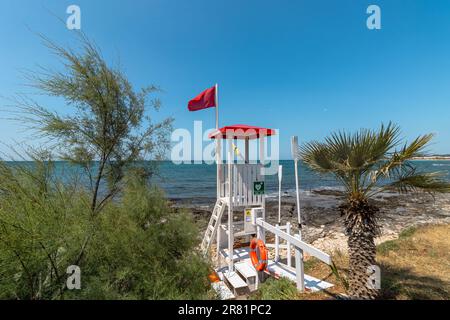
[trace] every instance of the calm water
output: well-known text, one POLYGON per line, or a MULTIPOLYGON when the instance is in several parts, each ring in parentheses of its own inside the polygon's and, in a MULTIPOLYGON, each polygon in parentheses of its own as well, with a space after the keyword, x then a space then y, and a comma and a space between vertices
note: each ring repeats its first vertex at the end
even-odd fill
MULTIPOLYGON (((209 203, 216 195, 216 166, 203 164, 186 164, 176 165, 171 162, 163 162, 160 167, 160 172, 161 178, 158 178, 156 182, 164 189, 169 197, 173 199, 189 199, 195 203, 209 203)), ((337 182, 333 177, 320 175, 310 170, 305 165, 300 164, 299 168, 300 180, 300 186, 302 190, 310 190, 320 188, 335 188, 339 186, 337 182)), ((283 168, 282 192, 290 193, 295 192, 294 162, 289 160, 279 161, 283 168)), ((420 169, 428 172, 435 171, 444 171, 446 180, 450 181, 450 161, 415 161, 416 166, 420 169)), ((272 176, 266 176, 265 186, 267 195, 276 195, 278 191, 278 178, 276 174, 272 176)))
MULTIPOLYGON (((176 165, 169 161, 159 163, 160 164, 158 177, 153 178, 155 183, 164 189, 169 198, 197 204, 210 204, 215 199, 216 193, 216 166, 204 164, 186 164, 176 165)), ((299 169, 300 177, 300 186, 302 190, 310 190, 320 188, 335 188, 339 186, 336 180, 331 176, 323 176, 311 171, 304 165, 300 163, 299 169)), ((295 192, 294 165, 293 161, 288 160, 279 162, 283 167, 283 172, 282 191, 289 194, 295 192)), ((442 171, 449 182, 450 180, 450 161, 415 161, 416 166, 420 169, 428 172, 435 171, 442 171)), ((55 168, 58 176, 65 178, 77 175, 83 171, 79 168, 71 166, 64 162, 56 162, 55 168)), ((278 179, 276 174, 271 176, 266 176, 265 184, 266 194, 273 196, 277 195, 278 189, 278 179)), ((11 165, 17 165, 18 162, 11 162, 11 165)), ((33 165, 29 161, 26 165, 33 165)), ((24 161, 19 163, 23 165, 24 161)))

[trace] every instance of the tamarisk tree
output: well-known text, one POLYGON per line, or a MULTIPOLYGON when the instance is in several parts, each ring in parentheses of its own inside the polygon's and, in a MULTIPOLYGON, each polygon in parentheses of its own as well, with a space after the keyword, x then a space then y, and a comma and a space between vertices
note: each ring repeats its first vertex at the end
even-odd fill
POLYGON ((65 49, 42 36, 44 43, 62 61, 63 67, 61 72, 45 68, 37 72, 32 72, 27 74, 32 86, 45 94, 60 98, 74 110, 66 115, 51 110, 23 95, 16 100, 21 112, 21 119, 32 126, 43 136, 55 142, 55 147, 62 160, 69 161, 80 166, 86 171, 91 191, 91 208, 94 215, 100 211, 107 201, 113 198, 121 189, 123 177, 126 170, 139 168, 140 172, 147 177, 153 173, 154 166, 144 160, 153 159, 161 159, 170 145, 169 133, 172 127, 172 117, 153 124, 149 114, 150 110, 158 111, 161 102, 156 98, 148 98, 160 90, 153 85, 136 91, 119 67, 109 66, 96 46, 84 36, 80 35, 80 50, 65 49))

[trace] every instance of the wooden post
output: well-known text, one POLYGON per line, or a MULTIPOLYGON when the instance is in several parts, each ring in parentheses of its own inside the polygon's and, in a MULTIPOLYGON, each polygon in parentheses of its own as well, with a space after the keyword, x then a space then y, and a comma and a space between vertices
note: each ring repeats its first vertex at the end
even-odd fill
POLYGON ((217 137, 216 138, 216 161, 217 171, 217 199, 221 197, 220 193, 222 180, 221 178, 222 176, 222 168, 221 161, 222 163, 221 156, 221 138, 217 137))
MULTIPOLYGON (((291 246, 290 241, 287 241, 287 265, 290 267, 292 267, 291 256, 291 246)), ((287 222, 286 227, 286 233, 290 235, 291 229, 290 222, 287 222)))
MULTIPOLYGON (((261 175, 264 175, 264 165, 265 161, 264 156, 264 150, 265 146, 264 142, 264 136, 260 136, 259 141, 259 156, 260 170, 261 175)), ((258 161, 257 162, 258 164, 258 161)))
POLYGON ((279 165, 278 174, 279 189, 278 200, 278 224, 282 223, 281 222, 281 192, 282 174, 282 165, 279 165))
POLYGON ((232 158, 233 160, 232 153, 232 139, 228 139, 229 143, 228 150, 228 239, 229 261, 229 268, 228 272, 234 271, 234 263, 233 259, 234 251, 233 223, 233 219, 232 190, 232 179, 233 179, 232 175, 233 163, 232 158))
POLYGON ((249 138, 245 138, 245 163, 248 164, 249 162, 249 138))
MULTIPOLYGON (((260 168, 260 175, 264 177, 265 173, 264 166, 265 160, 264 156, 265 142, 265 136, 261 135, 259 139, 259 151, 260 165, 259 170, 260 168)), ((265 212, 266 204, 265 202, 266 196, 264 193, 262 196, 262 201, 263 215, 264 215, 263 219, 265 222, 265 212)), ((265 231, 263 228, 262 233, 262 234, 260 239, 264 242, 266 242, 265 235, 265 231)))
POLYGON ((298 166, 299 157, 298 148, 298 137, 294 135, 291 139, 291 150, 292 156, 294 160, 295 175, 296 191, 296 201, 298 220, 298 225, 300 238, 302 238, 302 223, 300 203, 300 191, 299 187, 298 166))
MULTIPOLYGON (((297 247, 295 249, 295 263, 297 282, 297 289, 302 292, 304 292, 305 288, 304 279, 304 269, 303 256, 303 252, 304 251, 297 247)), ((300 235, 296 235, 294 236, 300 240, 302 240, 301 239, 300 235)))
MULTIPOLYGON (((275 262, 278 262, 279 260, 279 236, 277 235, 275 235, 275 262)), ((276 228, 278 229, 279 228, 279 224, 276 224, 276 228)))

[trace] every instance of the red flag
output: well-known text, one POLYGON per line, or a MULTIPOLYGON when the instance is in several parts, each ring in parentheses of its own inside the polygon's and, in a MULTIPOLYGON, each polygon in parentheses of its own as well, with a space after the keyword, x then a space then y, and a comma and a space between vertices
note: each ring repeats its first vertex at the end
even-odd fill
POLYGON ((212 107, 216 107, 215 94, 216 96, 216 90, 215 86, 212 87, 208 89, 207 89, 201 93, 193 99, 189 101, 188 106, 189 111, 197 111, 203 109, 212 107))

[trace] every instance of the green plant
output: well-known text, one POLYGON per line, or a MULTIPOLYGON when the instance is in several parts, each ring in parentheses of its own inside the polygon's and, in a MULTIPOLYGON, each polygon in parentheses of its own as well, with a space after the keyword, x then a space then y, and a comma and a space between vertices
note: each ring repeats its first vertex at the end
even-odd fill
POLYGON ((431 193, 436 192, 450 192, 450 184, 440 179, 440 174, 436 172, 431 173, 419 172, 411 160, 415 157, 424 156, 424 150, 432 138, 431 134, 420 136, 409 144, 405 144, 398 149, 400 142, 399 136, 400 132, 399 127, 390 123, 376 131, 363 129, 353 134, 342 132, 333 133, 322 142, 313 141, 304 145, 300 150, 303 160, 310 168, 323 174, 332 174, 345 187, 346 199, 339 208, 344 219, 345 230, 348 236, 349 258, 349 294, 355 298, 376 298, 377 290, 366 285, 369 280, 368 266, 375 265, 376 250, 374 239, 379 233, 379 225, 377 221, 377 215, 379 208, 369 201, 376 194, 388 189, 394 189, 400 192, 423 191, 431 193))
POLYGON ((207 277, 210 267, 204 259, 196 253, 195 247, 198 243, 198 231, 189 212, 174 212, 168 205, 161 191, 148 185, 141 177, 126 176, 126 184, 121 199, 105 205, 103 214, 92 217, 88 193, 81 186, 69 183, 66 178, 63 184, 54 172, 54 164, 49 158, 44 161, 35 158, 35 162, 15 164, 0 162, 0 277, 0 299, 198 299, 210 297, 210 286, 207 277), (82 290, 66 290, 67 266, 78 264, 81 270, 82 290), (85 246, 84 240, 87 234, 91 235, 90 246, 85 246), (82 250, 84 258, 80 260, 79 255, 82 250))
POLYGON ((409 227, 400 232, 399 237, 401 238, 405 238, 413 236, 417 230, 417 227, 413 226, 411 227, 409 227))
POLYGON ((145 160, 162 158, 169 145, 169 135, 172 119, 168 118, 157 124, 151 122, 147 107, 149 103, 156 111, 160 105, 157 99, 148 102, 147 96, 157 91, 156 87, 145 88, 136 92, 121 70, 108 66, 96 47, 82 35, 82 48, 78 51, 63 48, 43 38, 46 45, 62 60, 64 69, 60 72, 45 69, 41 72, 28 74, 32 85, 42 93, 60 98, 75 110, 67 115, 61 115, 46 108, 26 95, 15 97, 21 120, 53 143, 51 147, 58 159, 67 160, 57 165, 68 164, 68 170, 79 174, 56 174, 51 152, 27 153, 32 162, 0 162, 0 299, 197 299, 211 297, 207 276, 210 266, 195 251, 198 241, 198 231, 189 212, 175 212, 168 206, 163 193, 158 189, 150 186, 149 178, 154 171, 154 163, 145 160), (66 290, 66 270, 71 264, 81 268, 82 290, 66 290))
POLYGON ((143 161, 150 159, 158 160, 163 158, 170 144, 169 135, 173 118, 167 118, 158 123, 152 123, 150 109, 157 111, 161 105, 159 99, 155 98, 149 100, 148 96, 159 91, 154 85, 136 91, 120 68, 108 65, 98 48, 89 40, 80 33, 81 46, 80 50, 67 49, 54 43, 42 36, 43 42, 62 62, 63 72, 45 68, 37 72, 30 72, 26 75, 30 81, 30 86, 37 89, 38 93, 60 98, 74 111, 63 115, 53 111, 26 95, 22 95, 14 99, 16 110, 20 110, 19 120, 38 133, 56 143, 52 146, 60 158, 83 168, 89 181, 91 193, 91 209, 94 214, 98 213, 108 200, 120 193, 122 180, 126 170, 138 167, 141 173, 148 177, 154 172, 150 164, 156 163, 143 161))
POLYGON ((257 292, 256 292, 249 298, 260 300, 299 300, 298 292, 297 288, 293 282, 286 278, 282 278, 278 279, 269 278, 268 280, 261 284, 257 292))

